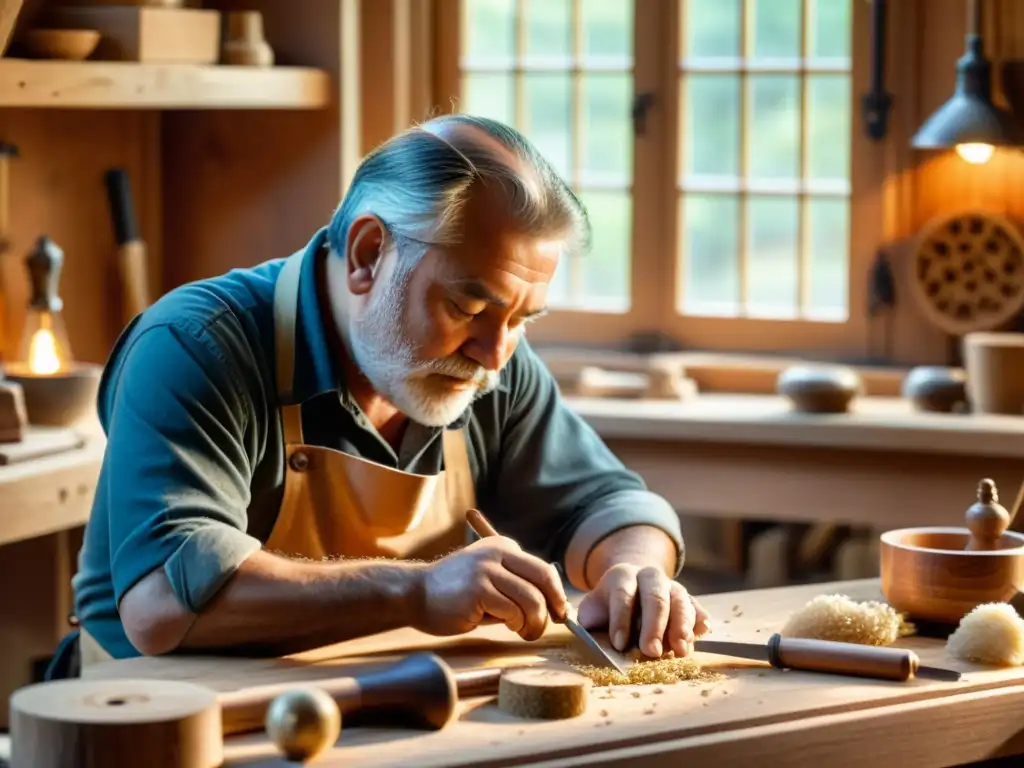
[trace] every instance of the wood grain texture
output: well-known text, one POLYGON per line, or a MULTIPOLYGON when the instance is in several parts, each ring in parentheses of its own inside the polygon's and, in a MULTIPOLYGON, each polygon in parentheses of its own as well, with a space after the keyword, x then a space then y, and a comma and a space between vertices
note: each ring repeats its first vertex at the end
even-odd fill
MULTIPOLYGON (((767 749, 789 744, 785 766, 810 766, 820 761, 851 766, 847 755, 876 749, 862 740, 867 736, 878 740, 899 733, 899 755, 916 756, 915 766, 943 765, 946 755, 1024 750, 1024 743, 1009 744, 1009 720, 997 715, 993 727, 969 728, 993 709, 984 705, 985 696, 1004 696, 1002 707, 1019 707, 1024 700, 1024 668, 995 669, 952 659, 938 639, 904 638, 898 644, 916 651, 924 664, 958 669, 965 674, 960 683, 911 682, 899 683, 772 669, 764 664, 702 654, 701 662, 725 675, 723 680, 711 683, 593 690, 588 711, 574 720, 571 730, 562 722, 528 722, 502 713, 490 698, 465 701, 460 720, 441 732, 353 729, 320 760, 327 767, 373 762, 377 766, 402 766, 413 753, 419 766, 499 766, 549 764, 570 758, 576 764, 600 764, 616 755, 634 756, 649 765, 675 764, 671 758, 688 750, 716 757, 710 764, 737 764, 772 753, 767 749), (890 730, 874 713, 919 713, 900 716, 898 730, 890 730), (792 749, 806 728, 811 751, 803 755, 792 749), (945 721, 945 729, 936 729, 928 718, 945 721), (822 731, 827 722, 845 725, 822 731), (962 723, 964 729, 948 727, 951 722, 962 723), (920 730, 904 726, 920 722, 920 730)), ((132 659, 96 665, 86 675, 100 679, 141 676, 200 681, 219 690, 232 690, 261 681, 310 680, 412 649, 432 648, 457 668, 559 659, 569 638, 563 627, 554 624, 542 640, 528 645, 502 627, 491 627, 464 637, 440 639, 408 631, 397 631, 278 660, 229 660, 205 658, 132 659)), ((842 592, 856 599, 877 599, 880 595, 876 579, 703 596, 715 623, 715 639, 763 642, 783 625, 789 614, 817 594, 842 592)), ((231 766, 282 766, 264 735, 228 741, 226 751, 231 766)))

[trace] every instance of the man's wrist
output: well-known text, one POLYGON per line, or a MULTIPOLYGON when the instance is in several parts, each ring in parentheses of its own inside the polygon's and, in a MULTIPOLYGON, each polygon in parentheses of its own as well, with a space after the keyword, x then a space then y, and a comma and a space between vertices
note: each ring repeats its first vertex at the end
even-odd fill
POLYGON ((642 568, 651 566, 660 567, 670 578, 675 576, 679 555, 675 541, 662 529, 651 525, 641 524, 622 528, 610 534, 597 543, 588 555, 585 565, 585 575, 588 587, 592 589, 609 569, 616 565, 627 564, 642 568))

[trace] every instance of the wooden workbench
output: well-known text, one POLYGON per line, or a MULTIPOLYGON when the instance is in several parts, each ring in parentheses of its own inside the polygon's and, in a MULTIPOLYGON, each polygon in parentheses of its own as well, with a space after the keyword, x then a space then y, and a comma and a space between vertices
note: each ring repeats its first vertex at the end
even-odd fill
POLYGON ((709 393, 688 401, 642 400, 566 397, 567 405, 587 421, 625 464, 642 476, 651 490, 664 496, 681 515, 715 518, 857 525, 877 530, 918 525, 962 525, 966 509, 974 502, 977 482, 987 476, 995 480, 1004 500, 1012 500, 1024 476, 1024 416, 918 413, 904 398, 874 397, 859 399, 848 414, 814 415, 794 413, 787 399, 773 395, 745 395, 709 393))
POLYGON ((101 432, 90 424, 81 430, 86 439, 83 448, 0 467, 0 646, 0 730, 8 725, 8 697, 13 690, 32 681, 34 663, 44 661, 54 650, 62 635, 69 629, 67 618, 72 609, 71 577, 74 571, 83 528, 89 517, 103 455, 104 441, 101 432))
MULTIPOLYGON (((718 765, 827 766, 901 765, 919 768, 960 764, 996 756, 1024 754, 1024 668, 998 670, 949 659, 940 640, 908 637, 899 643, 916 649, 925 664, 960 669, 966 675, 957 683, 922 681, 895 683, 772 669, 766 665, 704 654, 701 661, 725 675, 719 682, 593 689, 588 712, 573 721, 527 722, 504 715, 489 698, 464 701, 460 718, 442 732, 362 728, 345 730, 335 748, 316 763, 327 768, 352 765, 441 767, 480 766, 678 765, 718 765)), ((456 668, 539 660, 557 653, 568 638, 557 625, 538 644, 526 645, 502 627, 491 627, 461 638, 441 640, 410 631, 397 631, 284 659, 272 660, 142 658, 104 663, 87 670, 88 678, 157 678, 195 681, 221 691, 272 682, 311 680, 338 674, 373 657, 432 647, 456 668)), ((841 592, 856 598, 879 597, 877 582, 870 580, 712 595, 701 599, 714 615, 716 639, 763 641, 795 610, 816 594, 841 592)), ((231 738, 226 745, 229 766, 249 768, 287 765, 262 734, 231 738)))

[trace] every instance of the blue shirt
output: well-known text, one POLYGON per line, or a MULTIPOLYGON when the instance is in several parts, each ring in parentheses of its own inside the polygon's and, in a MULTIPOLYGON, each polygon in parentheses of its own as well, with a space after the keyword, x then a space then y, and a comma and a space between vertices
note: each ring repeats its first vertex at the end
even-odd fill
MULTIPOLYGON (((115 658, 139 655, 125 635, 116 607, 132 585, 156 568, 163 568, 179 601, 199 613, 245 559, 265 543, 274 525, 283 488, 284 448, 275 388, 273 289, 284 258, 186 285, 170 292, 132 322, 115 345, 101 383, 97 408, 108 441, 74 584, 75 611, 83 627, 115 658)), ((677 543, 681 567, 683 549, 678 517, 665 500, 647 491, 641 479, 622 465, 587 424, 564 404, 554 379, 524 340, 502 372, 498 389, 476 401, 458 426, 464 428, 478 503, 499 530, 544 559, 563 563, 571 581, 580 586, 586 556, 601 539, 626 525, 645 524, 661 527, 677 543)), ((305 440, 409 472, 432 474, 442 469, 442 430, 411 423, 397 452, 379 436, 347 391, 341 370, 332 360, 318 305, 314 258, 305 258, 300 278, 293 401, 300 402, 305 440)), ((320 248, 326 233, 321 229, 307 247, 312 255, 320 248)))

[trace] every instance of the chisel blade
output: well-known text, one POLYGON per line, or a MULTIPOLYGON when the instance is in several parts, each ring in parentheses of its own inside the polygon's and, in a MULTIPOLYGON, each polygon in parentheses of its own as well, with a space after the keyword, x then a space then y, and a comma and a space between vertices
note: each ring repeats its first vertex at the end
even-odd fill
POLYGON ((609 666, 626 675, 626 668, 600 645, 588 631, 579 624, 575 617, 575 613, 571 608, 563 623, 579 641, 578 646, 585 651, 587 656, 595 666, 602 667, 609 666))

